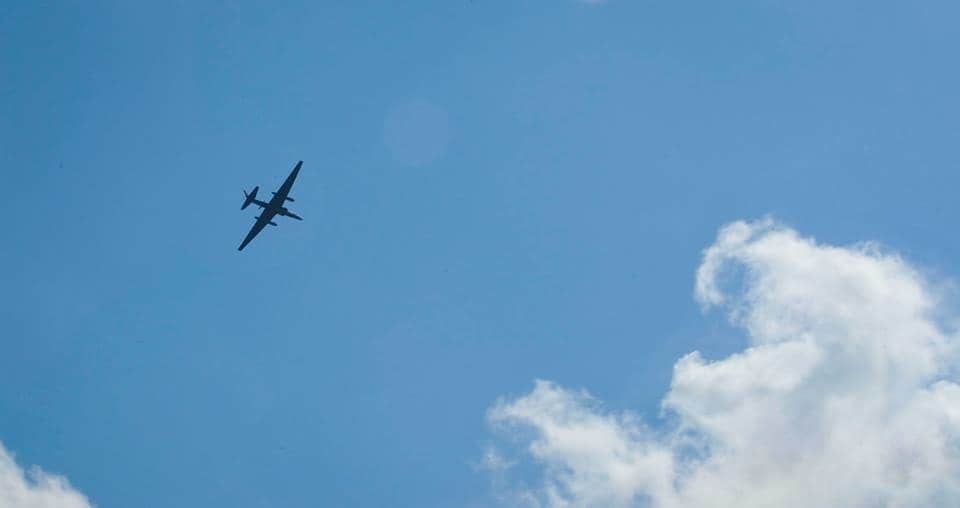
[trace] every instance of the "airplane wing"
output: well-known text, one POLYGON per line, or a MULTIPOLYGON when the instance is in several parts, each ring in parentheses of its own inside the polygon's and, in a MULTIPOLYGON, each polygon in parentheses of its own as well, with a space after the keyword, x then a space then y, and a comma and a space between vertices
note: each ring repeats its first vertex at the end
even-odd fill
POLYGON ((278 190, 274 193, 276 197, 283 201, 288 195, 303 163, 303 161, 298 161, 295 167, 287 178, 278 190))
POLYGON ((245 246, 252 241, 265 226, 269 224, 272 218, 272 214, 268 214, 265 209, 258 218, 245 238, 239 247, 238 250, 242 251, 245 246))

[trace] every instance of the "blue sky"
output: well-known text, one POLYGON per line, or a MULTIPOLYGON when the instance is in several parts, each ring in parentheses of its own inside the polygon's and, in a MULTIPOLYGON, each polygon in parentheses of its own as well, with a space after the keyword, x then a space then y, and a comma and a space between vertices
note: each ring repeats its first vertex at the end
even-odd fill
POLYGON ((872 239, 893 247, 928 274, 956 274, 960 243, 954 234, 960 70, 954 65, 959 7, 950 2, 690 2, 463 1, 250 3, 10 2, 0 8, 0 155, 5 225, 0 250, 0 440, 20 464, 60 474, 98 506, 486 506, 498 502, 488 473, 476 466, 493 439, 485 414, 499 398, 529 392, 538 378, 588 390, 612 409, 636 411, 654 425, 676 361, 691 350, 716 359, 742 348, 745 341, 717 314, 704 315, 693 296, 695 271, 724 223, 769 215, 833 245, 872 239), (290 208, 306 218, 265 231, 242 254, 235 251, 256 214, 239 210, 244 187, 276 188, 297 160, 305 160, 290 208))

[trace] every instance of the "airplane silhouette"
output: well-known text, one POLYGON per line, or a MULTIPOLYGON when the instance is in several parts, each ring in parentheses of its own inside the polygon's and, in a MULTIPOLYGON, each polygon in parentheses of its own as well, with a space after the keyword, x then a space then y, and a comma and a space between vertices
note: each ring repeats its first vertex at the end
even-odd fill
POLYGON ((247 244, 254 239, 266 225, 278 226, 272 220, 275 215, 285 216, 298 220, 304 220, 299 216, 293 213, 283 206, 286 201, 294 202, 293 198, 287 197, 302 165, 303 161, 299 161, 287 178, 277 191, 273 192, 273 196, 269 202, 260 201, 256 199, 259 186, 254 187, 250 193, 244 192, 245 200, 240 210, 246 209, 250 204, 255 204, 262 209, 253 226, 237 250, 242 251, 247 244))

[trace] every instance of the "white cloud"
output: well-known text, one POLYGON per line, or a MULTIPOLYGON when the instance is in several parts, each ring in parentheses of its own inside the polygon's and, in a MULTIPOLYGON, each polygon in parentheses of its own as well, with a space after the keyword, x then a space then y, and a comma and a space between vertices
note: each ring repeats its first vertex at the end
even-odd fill
POLYGON ((661 506, 665 507, 960 506, 960 387, 948 379, 958 366, 953 330, 946 330, 939 317, 954 317, 931 284, 901 258, 872 244, 838 247, 821 245, 771 221, 733 223, 723 228, 697 271, 695 296, 705 308, 723 307, 734 325, 743 328, 749 344, 743 351, 712 363, 693 352, 678 360, 663 407, 671 423, 655 433, 630 413, 613 414, 584 392, 575 392, 541 380, 527 396, 500 400, 487 413, 491 424, 519 444, 541 474, 536 483, 518 486, 530 506, 573 507, 661 506))
POLYGON ((35 466, 25 471, 17 464, 11 454, 0 443, 0 508, 91 508, 91 504, 83 494, 73 488, 64 477, 48 473, 35 466))

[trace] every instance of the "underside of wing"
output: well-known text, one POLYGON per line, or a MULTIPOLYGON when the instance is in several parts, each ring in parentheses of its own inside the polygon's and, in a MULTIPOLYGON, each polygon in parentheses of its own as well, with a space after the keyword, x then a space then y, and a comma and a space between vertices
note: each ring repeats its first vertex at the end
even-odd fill
POLYGON ((267 224, 270 223, 270 218, 264 217, 265 213, 262 213, 260 217, 257 218, 257 220, 247 235, 242 242, 238 249, 238 250, 242 251, 246 245, 250 243, 267 224))
POLYGON ((274 194, 282 199, 286 199, 296 179, 300 169, 304 161, 298 161, 295 167, 287 178, 281 186, 274 194))

